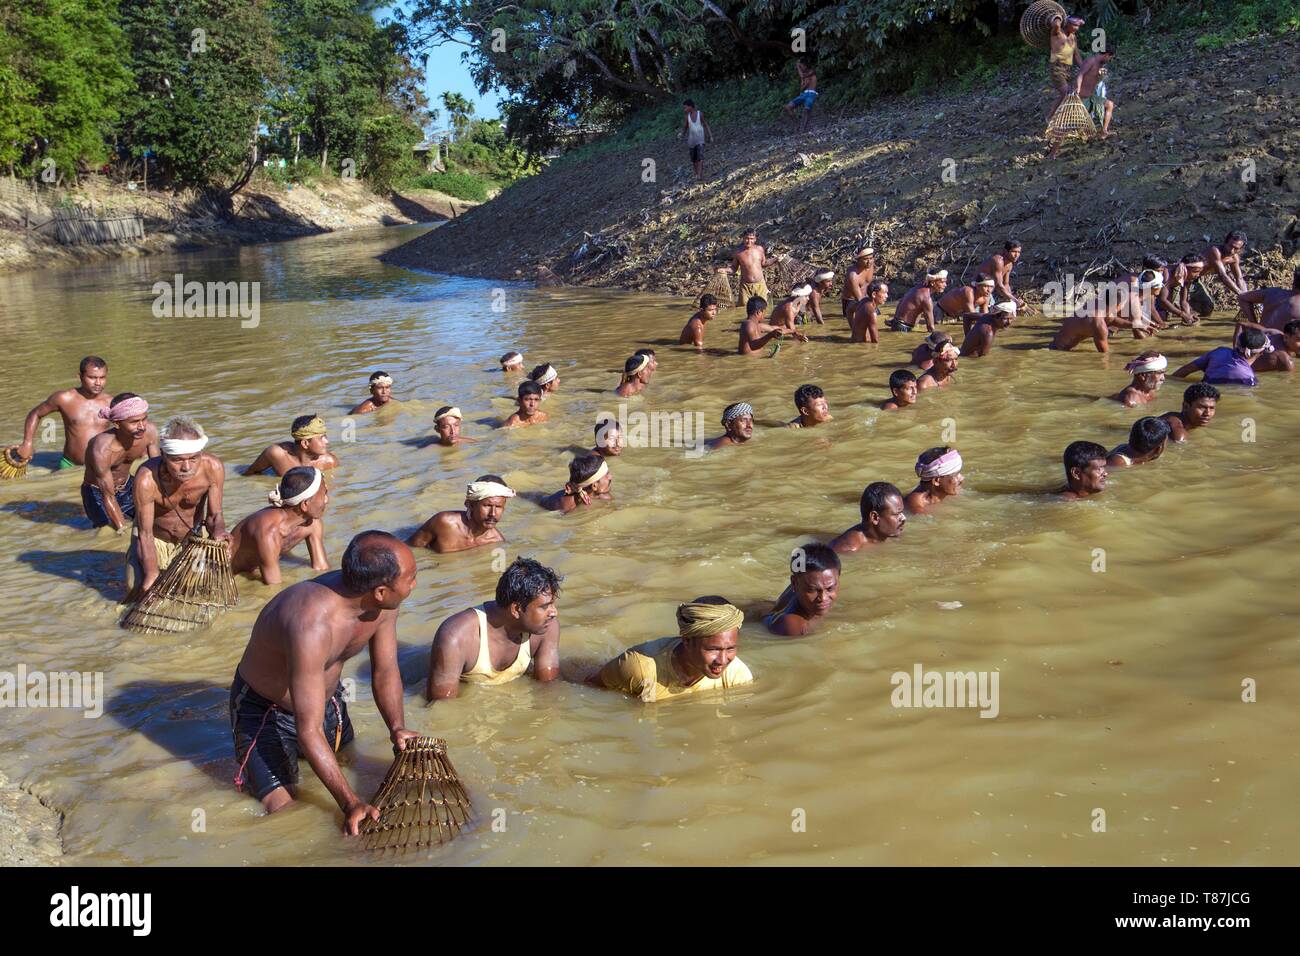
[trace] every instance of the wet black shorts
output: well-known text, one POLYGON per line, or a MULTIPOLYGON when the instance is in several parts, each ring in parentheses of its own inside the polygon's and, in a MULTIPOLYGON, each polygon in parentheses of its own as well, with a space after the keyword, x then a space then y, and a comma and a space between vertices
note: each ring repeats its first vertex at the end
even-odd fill
POLYGON ((703 144, 689 147, 690 159, 693 162, 703 162, 703 144))
MULTIPOLYGON (((277 788, 295 786, 299 780, 298 761, 300 757, 295 716, 255 692, 237 671, 231 687, 229 706, 236 761, 240 764, 234 780, 237 789, 246 789, 260 800, 277 788)), ((323 730, 327 742, 337 751, 354 737, 341 682, 326 703, 323 730)))
MULTIPOLYGON (((106 526, 111 523, 105 509, 103 493, 97 485, 82 484, 81 491, 84 512, 96 528, 106 526)), ((135 515, 133 492, 134 475, 130 475, 122 490, 115 492, 114 496, 125 518, 133 519, 135 515)))

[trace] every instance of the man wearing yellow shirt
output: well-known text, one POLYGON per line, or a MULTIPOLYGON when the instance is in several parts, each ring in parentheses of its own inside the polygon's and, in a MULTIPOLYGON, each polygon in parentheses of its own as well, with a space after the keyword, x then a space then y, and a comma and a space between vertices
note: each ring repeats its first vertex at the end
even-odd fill
POLYGON ((749 669, 736 655, 739 633, 744 617, 741 611, 720 596, 705 596, 677 607, 678 636, 649 641, 631 648, 607 664, 593 680, 595 684, 640 698, 644 702, 655 702, 690 693, 738 686, 752 682, 753 676, 749 669))
POLYGON ((531 669, 536 680, 548 683, 559 676, 558 648, 560 632, 556 603, 561 577, 535 560, 517 557, 498 582, 494 601, 453 614, 438 627, 431 649, 425 697, 431 702, 458 696, 460 682, 499 685, 515 680, 531 669))

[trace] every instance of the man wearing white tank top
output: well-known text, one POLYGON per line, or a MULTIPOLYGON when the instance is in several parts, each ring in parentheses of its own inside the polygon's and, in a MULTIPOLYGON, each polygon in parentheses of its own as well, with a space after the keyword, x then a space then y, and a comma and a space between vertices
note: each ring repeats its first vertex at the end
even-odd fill
POLYGON ((684 101, 684 125, 678 136, 686 135, 689 153, 697 178, 703 178, 703 146, 706 141, 712 142, 713 138, 712 133, 692 99, 684 101))

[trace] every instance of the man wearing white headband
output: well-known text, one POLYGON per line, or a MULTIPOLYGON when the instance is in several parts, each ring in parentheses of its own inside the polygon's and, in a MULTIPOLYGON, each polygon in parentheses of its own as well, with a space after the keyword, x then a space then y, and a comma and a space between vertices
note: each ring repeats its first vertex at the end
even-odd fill
POLYGON ((934 351, 931 365, 918 379, 917 388, 921 390, 946 387, 954 381, 953 376, 958 367, 960 351, 954 343, 950 341, 944 343, 934 351))
POLYGON ((880 312, 889 297, 889 286, 884 280, 873 280, 867 285, 865 295, 859 299, 850 316, 851 343, 877 343, 879 339, 880 312))
POLYGON ((522 372, 524 367, 524 356, 520 353, 516 351, 510 351, 501 356, 500 361, 503 372, 522 372))
POLYGON ((1204 372, 1203 382, 1213 385, 1231 385, 1254 386, 1258 384, 1254 368, 1256 361, 1274 349, 1266 332, 1257 327, 1240 327, 1236 329, 1234 346, 1216 348, 1181 367, 1171 374, 1176 378, 1183 378, 1196 371, 1204 372))
POLYGON ((808 303, 808 310, 813 320, 820 324, 824 324, 825 320, 821 308, 821 304, 824 297, 832 289, 835 273, 831 270, 819 270, 812 278, 808 303))
POLYGON ((894 331, 910 332, 920 320, 924 320, 927 332, 933 332, 935 328, 934 307, 938 297, 942 296, 947 284, 948 274, 946 270, 932 270, 926 274, 922 281, 907 292, 897 304, 891 326, 894 331))
POLYGON ((222 510, 224 466, 220 459, 204 450, 209 440, 200 426, 189 417, 176 417, 167 422, 160 434, 161 457, 148 460, 137 470, 134 485, 136 511, 131 544, 126 556, 127 602, 132 601, 149 588, 177 554, 185 538, 197 525, 202 524, 213 539, 228 540, 222 510))
POLYGON ((956 449, 944 446, 929 449, 919 457, 915 468, 919 481, 915 489, 907 495, 904 502, 907 512, 911 514, 926 514, 945 499, 960 493, 964 480, 962 473, 963 461, 956 449))
POLYGON ((451 553, 505 541, 498 527, 505 511, 508 500, 516 495, 501 476, 488 473, 467 485, 463 511, 441 511, 434 514, 420 528, 407 538, 407 544, 414 548, 428 548, 437 553, 451 553))
POLYGON ((841 293, 842 315, 851 322, 855 311, 859 303, 867 294, 868 287, 874 280, 875 264, 873 247, 863 245, 856 250, 854 260, 846 271, 845 280, 841 293))
POLYGON ((754 410, 749 403, 741 402, 727 406, 721 417, 721 423, 725 430, 723 435, 706 442, 705 447, 711 450, 725 446, 743 444, 752 438, 754 410))
POLYGON ((442 406, 435 412, 434 425, 438 445, 445 447, 452 447, 463 443, 474 442, 475 440, 461 435, 461 427, 463 416, 458 406, 442 406))
POLYGON ((1120 402, 1126 407, 1134 407, 1154 401, 1158 391, 1165 381, 1165 373, 1168 365, 1166 357, 1156 350, 1147 350, 1125 365, 1125 370, 1132 374, 1132 380, 1121 392, 1110 397, 1120 402))
POLYGON ((350 415, 371 413, 389 404, 396 408, 400 403, 392 397, 393 378, 383 371, 375 371, 369 378, 370 397, 352 409, 350 415))
POLYGON ((994 279, 994 302, 1010 301, 1015 304, 1017 311, 1025 309, 1025 301, 1014 294, 1011 284, 1011 271, 1022 256, 1022 245, 1018 240, 1009 239, 1004 242, 1002 251, 992 255, 978 266, 977 272, 994 279))
POLYGON ((158 431, 148 418, 149 407, 146 400, 128 391, 114 397, 104 417, 112 424, 112 428, 93 437, 86 447, 86 462, 81 489, 83 508, 93 527, 111 526, 119 534, 129 529, 135 513, 131 467, 138 460, 160 455, 158 431))
POLYGON ((605 457, 588 452, 575 457, 569 464, 569 480, 562 489, 543 498, 540 503, 547 510, 567 513, 589 505, 596 500, 612 500, 611 488, 613 480, 605 457))
POLYGON ((962 321, 964 332, 968 332, 972 322, 985 313, 992 298, 995 283, 993 279, 977 272, 970 282, 949 289, 935 301, 935 318, 939 321, 962 321))
POLYGON ((329 570, 329 563, 325 552, 323 516, 330 499, 322 472, 315 467, 297 466, 286 472, 268 496, 270 504, 242 519, 231 531, 231 568, 234 573, 259 577, 267 585, 281 584, 280 558, 288 554, 299 544, 306 540, 311 568, 317 572, 329 570))
POLYGON ((615 393, 620 397, 628 397, 639 394, 644 390, 648 382, 651 356, 643 354, 630 356, 626 361, 619 385, 615 388, 615 393))
POLYGON ((1003 330, 1011 324, 1016 315, 1016 305, 1014 301, 1008 300, 994 304, 986 315, 981 315, 968 331, 959 353, 964 357, 982 357, 991 350, 997 332, 1003 330))
POLYGON ((793 335, 801 341, 807 341, 807 337, 797 330, 797 320, 807 304, 812 293, 812 286, 805 283, 796 286, 791 289, 790 295, 780 301, 772 311, 769 322, 772 326, 782 328, 788 334, 793 335))
POLYGON ((330 444, 325 423, 318 415, 312 414, 296 417, 291 424, 291 440, 276 443, 265 448, 254 462, 243 471, 244 475, 259 475, 270 469, 278 476, 282 476, 295 467, 311 467, 323 470, 335 468, 338 464, 337 458, 328 450, 330 444))
POLYGON ((529 379, 541 388, 544 397, 556 391, 560 383, 557 370, 547 362, 535 367, 529 374, 529 379))

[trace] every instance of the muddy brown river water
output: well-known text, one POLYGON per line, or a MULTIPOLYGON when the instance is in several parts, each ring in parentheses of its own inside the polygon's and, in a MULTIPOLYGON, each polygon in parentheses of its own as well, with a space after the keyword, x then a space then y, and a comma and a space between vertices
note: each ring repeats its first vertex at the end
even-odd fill
MULTIPOLYGON (((783 590, 790 548, 853 525, 863 485, 883 478, 910 489, 916 455, 952 432, 965 460, 966 490, 886 547, 846 557, 839 599, 823 632, 799 642, 769 638, 751 612, 740 648, 757 681, 742 691, 648 706, 568 681, 473 688, 427 709, 421 695, 430 639, 445 615, 490 597, 497 575, 490 550, 419 558, 420 579, 399 620, 408 727, 446 738, 483 822, 431 860, 451 864, 1295 864, 1300 838, 1294 819, 1300 655, 1294 622, 1300 415, 1292 376, 1266 375, 1255 391, 1226 390, 1215 423, 1150 466, 1115 474, 1100 500, 1067 504, 1040 492, 1060 483, 1060 451, 1075 438, 1116 446, 1139 413, 1102 399, 1127 383, 1123 366, 1142 346, 1119 338, 1111 356, 1043 350, 1052 323, 1030 315, 981 360, 963 360, 956 385, 899 414, 874 409, 919 336, 883 333, 881 345, 850 346, 842 319, 771 358, 699 354, 672 346, 691 309, 683 300, 577 289, 551 290, 397 270, 373 257, 416 233, 403 228, 0 278, 3 441, 16 441, 24 412, 53 389, 74 384, 77 359, 90 352, 109 359, 109 390, 145 394, 157 422, 183 412, 199 419, 227 466, 226 512, 230 523, 262 505, 273 480, 236 474, 298 414, 320 413, 341 460, 325 525, 334 567, 351 535, 369 527, 407 532, 436 510, 459 507, 467 480, 496 471, 521 491, 501 522, 510 553, 532 556, 561 571, 562 669, 570 679, 632 644, 672 633, 675 604, 714 591, 757 611, 783 590), (754 441, 699 458, 680 448, 630 448, 614 465, 614 503, 568 517, 541 511, 528 497, 561 488, 572 448, 589 446, 596 412, 619 413, 613 392, 624 357, 647 343, 659 351, 659 373, 627 410, 701 414, 712 438, 723 405, 743 399, 757 408, 754 441), (187 279, 260 282, 260 325, 244 329, 237 318, 154 318, 151 285, 181 272, 187 279), (891 674, 923 669, 998 673, 998 716, 987 720, 972 708, 894 708, 891 674), (512 408, 495 359, 513 347, 561 372, 549 424, 511 433, 488 428, 512 408), (814 431, 782 430, 799 383, 824 387, 836 420, 814 431), (460 405, 472 444, 455 450, 419 446, 440 404, 460 405), (392 374, 401 412, 346 420, 375 368, 392 374)), ((0 483, 0 669, 102 671, 105 713, 95 719, 67 709, 0 710, 0 767, 66 813, 62 841, 71 860, 91 864, 368 864, 360 847, 338 835, 339 811, 304 762, 302 800, 274 818, 234 790, 226 695, 254 618, 274 589, 241 581, 242 603, 205 632, 143 637, 116 627, 123 539, 87 529, 75 474, 38 467, 24 481, 0 483)), ((344 763, 358 793, 373 794, 392 756, 362 655, 343 671, 356 680, 356 741, 344 763)), ((1221 319, 1160 337, 1173 368, 1226 338, 1221 319)), ((708 345, 731 352, 738 311, 729 309, 708 331, 708 345)), ((286 584, 312 576, 304 555, 285 562, 286 584)), ((1177 409, 1182 385, 1170 380, 1155 412, 1177 409)), ((55 460, 62 437, 37 447, 41 466, 55 460)))

